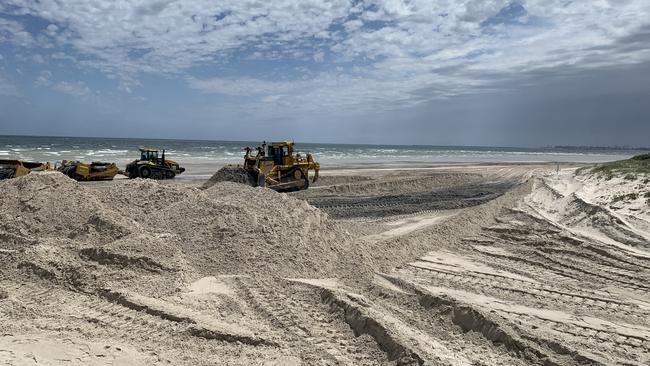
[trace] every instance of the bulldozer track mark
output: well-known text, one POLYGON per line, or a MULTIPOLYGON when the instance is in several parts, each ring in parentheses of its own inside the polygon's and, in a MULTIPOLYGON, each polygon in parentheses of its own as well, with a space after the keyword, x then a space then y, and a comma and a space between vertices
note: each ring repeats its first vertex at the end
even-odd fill
POLYGON ((594 251, 588 246, 581 246, 581 249, 587 249, 590 253, 578 252, 568 247, 558 248, 548 247, 540 248, 540 250, 549 254, 560 253, 558 254, 569 255, 578 258, 581 260, 586 260, 592 262, 596 265, 602 266, 610 271, 619 270, 627 273, 626 275, 631 276, 631 274, 638 273, 639 268, 646 269, 650 269, 650 268, 637 263, 630 262, 613 256, 614 255, 607 255, 594 251))
POLYGON ((567 346, 556 342, 551 339, 540 338, 526 333, 503 317, 491 315, 472 305, 460 302, 454 298, 435 294, 428 291, 423 287, 400 276, 381 275, 395 285, 416 294, 419 299, 419 305, 426 309, 439 309, 450 318, 451 322, 457 325, 464 331, 475 331, 486 339, 497 345, 503 344, 510 354, 531 364, 542 365, 584 364, 595 365, 601 365, 602 363, 567 346), (554 347, 549 347, 550 343, 554 347))
POLYGON ((342 221, 352 222, 373 223, 380 223, 389 222, 411 218, 424 215, 435 214, 442 212, 444 210, 434 209, 432 210, 426 210, 418 211, 413 213, 405 214, 392 215, 390 216, 372 219, 364 218, 349 218, 339 219, 342 221))
MULTIPOLYGON (((544 252, 550 255, 557 254, 574 256, 576 260, 590 261, 590 265, 600 265, 610 271, 615 269, 628 272, 637 273, 639 268, 648 269, 648 267, 637 261, 632 261, 621 258, 621 253, 614 253, 604 248, 599 248, 593 245, 586 244, 580 240, 568 237, 562 237, 561 239, 545 238, 543 241, 517 238, 516 240, 505 240, 510 245, 516 242, 517 247, 524 248, 529 248, 532 250, 544 252), (569 240, 573 241, 576 245, 570 246, 566 245, 569 240), (583 251, 576 251, 575 248, 583 249, 583 251)), ((504 238, 487 236, 497 240, 504 240, 504 238)), ((490 255, 490 252, 484 253, 490 255)))
POLYGON ((105 265, 116 265, 124 268, 130 266, 143 269, 150 272, 159 273, 174 271, 174 269, 165 267, 165 266, 147 257, 133 257, 120 254, 112 253, 102 248, 92 247, 94 248, 85 248, 80 250, 79 253, 82 258, 89 260, 105 265))
POLYGON ((80 322, 85 325, 94 325, 95 330, 113 336, 117 334, 123 338, 132 340, 147 337, 153 338, 153 336, 163 338, 174 329, 173 324, 162 319, 109 302, 93 295, 64 291, 54 287, 46 288, 29 285, 15 286, 11 293, 22 305, 30 308, 39 309, 38 315, 49 320, 41 323, 40 328, 58 331, 67 330, 78 332, 84 328, 74 324, 80 322))
POLYGON ((26 285, 17 287, 11 293, 22 305, 29 308, 40 309, 40 315, 51 320, 42 324, 43 329, 49 329, 57 331, 66 330, 74 332, 84 332, 80 324, 93 326, 93 333, 99 332, 111 337, 119 337, 130 341, 147 340, 154 340, 158 342, 166 342, 171 346, 177 341, 179 336, 185 335, 210 341, 214 340, 232 343, 240 343, 255 346, 276 346, 276 344, 261 338, 224 332, 204 326, 190 318, 178 316, 131 301, 119 293, 108 290, 101 291, 96 295, 60 291, 56 288, 44 288, 26 285))
POLYGON ((439 190, 427 190, 396 195, 394 193, 359 196, 348 196, 344 197, 327 195, 318 196, 318 192, 316 191, 302 197, 314 206, 327 211, 332 215, 340 219, 363 217, 373 217, 410 215, 425 211, 456 209, 475 206, 499 197, 505 192, 512 188, 514 184, 490 183, 463 186, 459 188, 443 188, 439 190))
POLYGON ((567 273, 560 268, 556 268, 545 263, 534 260, 529 257, 524 258, 523 256, 518 257, 516 256, 499 254, 480 250, 473 248, 482 254, 491 257, 490 261, 486 264, 494 265, 495 263, 500 265, 505 268, 516 271, 518 273, 528 274, 529 273, 539 273, 540 268, 545 270, 543 277, 550 277, 548 271, 555 274, 559 280, 565 280, 567 279, 575 281, 580 279, 579 277, 567 273), (532 270, 522 268, 522 264, 524 268, 532 268, 532 270))
POLYGON ((371 336, 377 344, 387 355, 390 360, 396 361, 397 365, 407 365, 416 364, 421 365, 425 364, 425 360, 414 351, 394 337, 386 326, 369 315, 364 313, 361 307, 337 296, 333 291, 322 288, 321 293, 322 301, 328 304, 332 307, 340 309, 343 313, 345 321, 354 332, 356 334, 367 334, 371 336))
POLYGON ((227 333, 221 332, 192 325, 188 327, 188 331, 192 336, 212 340, 217 340, 232 343, 238 342, 254 346, 277 346, 277 344, 273 342, 270 342, 260 338, 238 335, 227 333))
POLYGON ((185 332, 193 336, 210 340, 218 340, 233 343, 238 342, 254 346, 258 346, 262 345, 269 346, 276 346, 276 344, 261 338, 239 334, 235 334, 231 332, 226 332, 216 329, 211 329, 202 325, 192 318, 173 314, 167 311, 150 307, 150 306, 138 303, 129 299, 121 293, 108 290, 99 291, 99 296, 111 302, 140 313, 144 313, 171 322, 180 323, 179 327, 185 332))
MULTIPOLYGON (((450 271, 439 270, 415 266, 411 266, 417 271, 425 271, 437 279, 431 282, 438 283, 440 280, 451 283, 451 285, 460 284, 476 289, 484 291, 489 288, 518 295, 522 295, 527 296, 541 302, 546 302, 551 298, 569 307, 600 307, 604 311, 611 315, 620 316, 620 311, 626 311, 625 316, 632 316, 644 322, 650 314, 650 311, 645 310, 635 305, 614 299, 600 297, 592 295, 566 292, 541 286, 537 286, 527 281, 508 278, 509 282, 502 281, 502 277, 494 277, 488 274, 476 273, 458 273, 450 271), (512 287, 515 282, 517 287, 512 287)), ((420 273, 414 273, 415 278, 420 278, 420 273)), ((402 270, 402 274, 408 271, 402 270)))
POLYGON ((542 259, 560 266, 572 272, 578 272, 582 274, 606 283, 614 282, 626 288, 644 293, 647 293, 650 287, 639 284, 628 280, 639 280, 633 277, 631 278, 622 274, 609 276, 588 270, 575 265, 549 256, 540 251, 536 251, 531 253, 542 259), (625 280, 618 278, 615 276, 627 278, 625 280))
POLYGON ((159 317, 166 320, 180 323, 184 322, 192 324, 197 324, 193 319, 186 317, 182 317, 144 305, 132 301, 120 293, 109 290, 102 290, 97 294, 106 300, 132 310, 146 313, 150 315, 159 317))
POLYGON ((131 340, 137 340, 142 338, 160 341, 168 340, 170 343, 173 335, 184 333, 187 329, 186 325, 133 309, 89 295, 83 303, 70 306, 70 316, 78 318, 92 324, 96 324, 98 331, 117 333, 120 337, 131 340))
MULTIPOLYGON (((526 259, 514 256, 498 254, 481 250, 475 247, 474 249, 478 251, 482 254, 497 259, 495 260, 486 261, 479 259, 489 265, 498 265, 509 270, 526 275, 530 275, 530 273, 539 273, 539 271, 529 271, 518 268, 512 263, 524 263, 532 265, 534 263, 538 266, 562 275, 562 276, 579 280, 579 276, 564 272, 568 269, 571 272, 578 272, 585 273, 580 268, 571 264, 567 264, 546 254, 542 250, 534 252, 537 256, 545 261, 550 262, 555 265, 549 264, 532 260, 528 253, 521 256, 529 257, 526 259)), ((625 277, 642 283, 648 280, 644 278, 639 278, 629 274, 608 271, 607 269, 598 264, 588 262, 584 264, 586 268, 595 267, 605 273, 625 277)), ((599 276, 622 284, 626 288, 637 291, 645 292, 645 286, 638 286, 627 281, 622 281, 618 279, 613 279, 609 276, 599 276)), ((590 276, 598 276, 596 273, 587 271, 590 276)), ((547 272, 540 277, 549 277, 547 272)))
MULTIPOLYGON (((568 278, 575 281, 584 282, 584 276, 585 274, 592 278, 597 278, 600 282, 611 283, 615 283, 619 286, 635 292, 646 294, 650 288, 642 285, 615 277, 617 275, 607 276, 586 270, 569 263, 565 263, 548 255, 541 251, 537 250, 522 253, 521 257, 494 253, 478 250, 483 254, 497 259, 488 263, 492 265, 497 264, 503 267, 518 273, 526 274, 533 273, 537 274, 542 278, 550 278, 548 272, 541 272, 538 270, 522 270, 521 264, 545 269, 565 278, 568 278)), ((587 267, 593 266, 590 262, 587 267)), ((603 272, 609 273, 607 270, 603 272)), ((639 279, 632 277, 632 279, 639 279)), ((619 274, 618 276, 624 276, 619 274)))
POLYGON ((616 253, 601 247, 593 245, 587 244, 581 247, 588 250, 596 255, 613 261, 617 261, 633 267, 639 267, 650 271, 650 265, 646 265, 639 257, 633 256, 627 256, 627 258, 624 258, 624 253, 616 253))
POLYGON ((641 336, 637 336, 621 333, 600 328, 596 328, 582 325, 543 318, 534 315, 501 310, 497 310, 497 313, 506 314, 511 317, 522 319, 526 318, 521 322, 529 325, 537 323, 545 324, 547 328, 560 333, 564 333, 576 338, 580 338, 588 342, 589 347, 600 347, 609 351, 613 348, 621 345, 639 347, 646 349, 650 349, 650 339, 641 336), (612 346, 603 347, 604 341, 607 341, 612 346))
MULTIPOLYGON (((421 330, 427 334, 435 335, 435 339, 448 349, 456 349, 458 342, 458 336, 462 337, 464 333, 463 329, 459 329, 451 322, 433 321, 430 309, 425 308, 419 304, 418 296, 411 293, 397 292, 408 305, 407 309, 403 307, 404 303, 395 304, 390 297, 386 298, 384 294, 380 293, 379 296, 373 296, 373 301, 386 309, 410 327, 421 330)), ((471 341, 463 342, 463 351, 457 351, 462 356, 478 365, 519 365, 522 361, 519 357, 515 357, 506 350, 486 339, 477 340, 473 338, 471 341), (485 360, 486 354, 490 354, 489 361, 485 360), (486 347, 490 347, 490 352, 486 353, 486 347)), ((388 291, 403 291, 398 287, 394 289, 388 291)))
POLYGON ((8 295, 17 299, 23 306, 36 308, 45 305, 54 304, 57 300, 59 295, 56 288, 54 286, 44 287, 26 284, 17 284, 13 283, 4 287, 8 295))
MULTIPOLYGON (((368 352, 364 345, 345 324, 321 302, 315 290, 310 288, 297 288, 293 284, 291 288, 297 292, 287 297, 281 297, 278 293, 250 280, 244 280, 236 278, 237 286, 240 293, 252 306, 254 310, 258 312, 274 326, 284 330, 282 338, 289 341, 286 346, 300 348, 301 356, 306 363, 331 364, 377 365, 381 363, 374 354, 368 352)), ((280 342, 280 347, 286 342, 280 342)))

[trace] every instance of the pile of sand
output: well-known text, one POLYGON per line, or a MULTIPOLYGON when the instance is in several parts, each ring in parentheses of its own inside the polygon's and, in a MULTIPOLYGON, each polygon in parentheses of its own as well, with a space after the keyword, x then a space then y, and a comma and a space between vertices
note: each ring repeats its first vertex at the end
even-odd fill
POLYGON ((227 165, 223 167, 210 177, 208 181, 203 184, 202 188, 208 188, 218 183, 223 182, 230 182, 239 183, 251 186, 257 185, 253 178, 240 166, 227 165))
POLYGON ((563 227, 583 236, 612 244, 647 249, 650 241, 650 226, 648 222, 647 209, 644 209, 641 194, 643 185, 638 181, 627 181, 623 178, 604 179, 590 175, 584 176, 576 176, 573 171, 565 171, 558 175, 551 175, 536 179, 533 191, 526 199, 527 203, 545 218, 558 223, 563 227), (632 195, 633 199, 626 200, 627 195, 632 195))
POLYGON ((0 252, 13 253, 6 260, 13 263, 0 271, 26 271, 61 282, 73 277, 78 282, 95 278, 102 281, 137 281, 147 276, 170 275, 174 281, 183 281, 188 277, 222 274, 236 274, 294 276, 330 276, 334 274, 347 244, 346 235, 327 219, 327 215, 303 201, 265 188, 255 188, 233 183, 216 183, 206 189, 177 185, 165 185, 158 182, 138 179, 98 190, 80 184, 57 172, 47 172, 0 182, 1 197, 0 252))

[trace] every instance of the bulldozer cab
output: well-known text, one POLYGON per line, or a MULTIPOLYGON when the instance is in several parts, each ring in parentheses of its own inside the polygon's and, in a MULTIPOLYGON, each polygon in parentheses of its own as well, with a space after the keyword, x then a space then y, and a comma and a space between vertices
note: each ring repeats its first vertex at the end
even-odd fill
POLYGON ((275 165, 293 165, 293 142, 275 142, 268 146, 266 156, 273 159, 275 165))
POLYGON ((141 157, 140 160, 144 161, 148 161, 157 162, 158 160, 158 150, 141 148, 142 149, 139 149, 141 153, 141 157))

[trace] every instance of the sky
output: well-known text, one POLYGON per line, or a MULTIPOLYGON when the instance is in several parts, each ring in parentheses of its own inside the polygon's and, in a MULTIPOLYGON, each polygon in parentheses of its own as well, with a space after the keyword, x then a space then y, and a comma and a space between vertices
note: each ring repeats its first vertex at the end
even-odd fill
POLYGON ((650 1, 646 0, 329 0, 151 0, 0 0, 0 134, 240 140, 293 140, 309 142, 368 143, 495 146, 543 146, 566 145, 613 146, 650 146, 650 1))

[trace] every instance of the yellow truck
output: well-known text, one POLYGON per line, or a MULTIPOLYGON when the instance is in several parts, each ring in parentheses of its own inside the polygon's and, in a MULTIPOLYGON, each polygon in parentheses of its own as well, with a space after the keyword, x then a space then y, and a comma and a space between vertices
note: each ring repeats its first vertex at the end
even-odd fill
POLYGON ((78 161, 67 161, 65 160, 55 166, 56 169, 69 177, 78 181, 112 180, 119 171, 118 167, 114 163, 94 162, 89 164, 78 161))
POLYGON ((0 180, 23 176, 32 172, 33 171, 42 171, 51 169, 48 162, 44 164, 39 162, 29 162, 18 160, 4 159, 0 159, 0 180))

